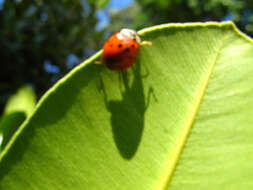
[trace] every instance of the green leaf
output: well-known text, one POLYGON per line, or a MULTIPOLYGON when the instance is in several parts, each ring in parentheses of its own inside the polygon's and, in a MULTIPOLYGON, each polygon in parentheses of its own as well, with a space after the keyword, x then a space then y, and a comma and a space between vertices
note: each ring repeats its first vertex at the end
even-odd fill
POLYGON ((16 94, 12 95, 9 99, 5 107, 4 113, 0 121, 0 150, 2 150, 8 142, 14 133, 23 122, 28 115, 32 112, 34 108, 36 103, 36 99, 35 95, 33 91, 30 87, 26 86, 24 86, 19 89, 16 94))
POLYGON ((104 7, 108 4, 110 0, 98 0, 96 1, 98 9, 102 9, 104 7))
POLYGON ((152 41, 153 45, 149 47, 141 47, 139 57, 133 68, 124 72, 111 71, 103 65, 96 65, 92 63, 100 57, 100 52, 92 57, 76 68, 49 90, 40 101, 33 114, 24 123, 12 139, 0 156, 0 189, 57 189, 122 190, 129 189, 148 190, 181 189, 252 189, 253 151, 252 145, 253 129, 253 119, 252 115, 253 101, 253 53, 253 41, 241 33, 230 23, 210 23, 198 24, 176 24, 162 25, 148 28, 139 32, 143 40, 152 41))
POLYGON ((23 112, 27 115, 29 115, 33 110, 35 106, 36 102, 36 97, 34 92, 31 88, 27 86, 22 86, 17 92, 17 93, 10 97, 5 107, 4 114, 9 114, 9 113, 18 111, 23 112))

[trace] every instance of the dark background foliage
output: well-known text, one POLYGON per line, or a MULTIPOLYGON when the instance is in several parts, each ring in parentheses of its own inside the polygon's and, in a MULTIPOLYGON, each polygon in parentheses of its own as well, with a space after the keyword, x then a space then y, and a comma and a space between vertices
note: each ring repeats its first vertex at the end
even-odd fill
POLYGON ((35 90, 39 97, 60 78, 76 65, 100 49, 104 41, 111 33, 119 30, 120 28, 125 27, 137 29, 158 24, 173 22, 225 21, 226 20, 233 20, 239 28, 250 36, 253 36, 253 4, 248 0, 223 0, 219 1, 211 0, 138 0, 134 1, 128 0, 43 0, 0 0, 0 52, 1 58, 0 81, 0 112, 2 111, 7 98, 21 86, 25 84, 30 84, 35 90))

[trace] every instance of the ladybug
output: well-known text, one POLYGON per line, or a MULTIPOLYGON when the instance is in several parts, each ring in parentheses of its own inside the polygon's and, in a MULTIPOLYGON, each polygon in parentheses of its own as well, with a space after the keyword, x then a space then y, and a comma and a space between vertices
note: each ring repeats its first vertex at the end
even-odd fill
POLYGON ((131 29, 122 29, 121 31, 114 34, 106 41, 103 47, 103 52, 100 61, 94 63, 99 64, 100 64, 104 63, 109 69, 114 70, 124 70, 128 68, 134 64, 138 55, 140 45, 152 45, 152 43, 147 41, 141 41, 141 40, 136 31, 131 29))

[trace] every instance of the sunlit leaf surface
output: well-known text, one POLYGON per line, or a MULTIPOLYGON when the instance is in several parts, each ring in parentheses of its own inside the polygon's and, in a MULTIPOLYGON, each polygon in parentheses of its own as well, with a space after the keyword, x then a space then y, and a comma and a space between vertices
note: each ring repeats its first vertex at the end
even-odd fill
POLYGON ((209 23, 205 24, 174 24, 157 26, 140 31, 142 39, 152 41, 153 45, 149 47, 141 47, 139 59, 133 68, 125 72, 117 72, 109 70, 104 66, 92 64, 101 55, 98 53, 78 67, 51 88, 41 100, 35 111, 18 132, 1 155, 0 170, 0 189, 6 190, 27 189, 53 189, 123 190, 206 189, 253 189, 253 183, 253 126, 252 110, 253 106, 253 45, 251 40, 236 30, 231 23, 209 23))

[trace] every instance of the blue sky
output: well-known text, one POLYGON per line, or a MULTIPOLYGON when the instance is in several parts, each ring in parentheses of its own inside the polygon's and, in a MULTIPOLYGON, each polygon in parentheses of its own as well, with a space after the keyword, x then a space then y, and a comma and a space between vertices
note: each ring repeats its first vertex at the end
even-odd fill
POLYGON ((0 0, 0 10, 4 9, 3 8, 3 3, 6 1, 4 0, 0 0))
POLYGON ((108 7, 110 7, 112 9, 121 9, 126 7, 127 6, 128 6, 133 3, 133 0, 112 0, 108 3, 108 7))
POLYGON ((97 25, 96 24, 96 29, 99 30, 103 29, 109 22, 110 20, 108 12, 110 10, 119 10, 124 8, 132 4, 133 2, 133 0, 111 0, 106 6, 106 7, 102 9, 97 11, 96 16, 97 17, 99 21, 97 25))

